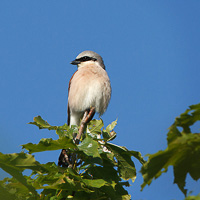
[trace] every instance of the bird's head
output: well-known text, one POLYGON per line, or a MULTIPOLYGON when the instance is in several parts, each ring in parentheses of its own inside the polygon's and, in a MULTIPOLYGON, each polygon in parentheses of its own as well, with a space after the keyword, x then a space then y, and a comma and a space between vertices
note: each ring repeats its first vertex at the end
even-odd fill
POLYGON ((100 55, 93 51, 84 51, 78 55, 75 60, 70 63, 73 65, 78 65, 76 66, 81 67, 87 64, 89 64, 89 62, 95 62, 99 64, 104 70, 105 68, 105 67, 102 57, 100 55))

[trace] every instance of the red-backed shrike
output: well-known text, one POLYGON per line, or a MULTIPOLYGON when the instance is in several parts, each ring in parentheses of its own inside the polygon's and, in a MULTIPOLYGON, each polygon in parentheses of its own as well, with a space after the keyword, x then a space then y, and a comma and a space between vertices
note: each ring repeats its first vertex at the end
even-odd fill
POLYGON ((109 103, 111 96, 111 87, 109 78, 107 73, 105 70, 105 66, 102 57, 98 54, 92 51, 84 51, 78 55, 75 60, 70 63, 74 65, 77 65, 78 69, 73 75, 70 80, 69 84, 68 93, 68 125, 79 125, 85 111, 90 109, 91 107, 95 107, 95 111, 101 115, 105 112, 109 103))

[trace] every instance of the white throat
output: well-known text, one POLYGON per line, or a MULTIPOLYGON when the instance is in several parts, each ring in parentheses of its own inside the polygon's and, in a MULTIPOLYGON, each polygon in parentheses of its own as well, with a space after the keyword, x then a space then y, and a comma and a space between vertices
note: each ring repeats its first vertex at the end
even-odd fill
POLYGON ((90 61, 82 62, 79 64, 78 63, 78 68, 80 68, 91 65, 95 65, 100 66, 99 63, 91 60, 90 61))

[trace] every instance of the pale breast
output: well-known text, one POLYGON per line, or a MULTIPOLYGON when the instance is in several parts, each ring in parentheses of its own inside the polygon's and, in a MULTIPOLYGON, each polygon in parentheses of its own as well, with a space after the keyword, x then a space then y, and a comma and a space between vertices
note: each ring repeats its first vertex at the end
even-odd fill
POLYGON ((71 111, 80 112, 84 112, 84 111, 92 106, 94 106, 96 110, 100 115, 104 113, 107 107, 110 100, 111 94, 111 90, 110 81, 106 71, 101 67, 99 66, 93 65, 89 65, 91 66, 84 66, 83 68, 79 68, 72 78, 69 92, 68 101, 71 111))

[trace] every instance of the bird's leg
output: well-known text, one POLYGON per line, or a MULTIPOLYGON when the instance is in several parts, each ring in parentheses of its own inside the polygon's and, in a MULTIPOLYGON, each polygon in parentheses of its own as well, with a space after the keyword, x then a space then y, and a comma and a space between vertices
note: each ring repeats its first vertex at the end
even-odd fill
POLYGON ((87 116, 86 123, 89 123, 92 119, 94 117, 95 111, 95 107, 91 107, 90 110, 89 114, 87 116))
MULTIPOLYGON (((93 117, 95 113, 95 108, 93 107, 91 107, 88 113, 88 110, 86 110, 81 121, 80 128, 79 127, 79 132, 75 139, 75 144, 77 144, 78 145, 80 141, 82 135, 84 131, 84 129, 87 123, 90 122, 93 117)), ((76 166, 75 163, 76 159, 76 155, 77 154, 73 153, 72 158, 72 167, 74 168, 76 166)))
POLYGON ((79 144, 81 136, 87 123, 89 123, 92 119, 95 113, 95 107, 91 107, 89 113, 87 112, 89 111, 85 111, 83 118, 82 118, 79 130, 79 132, 75 139, 75 144, 79 144))

